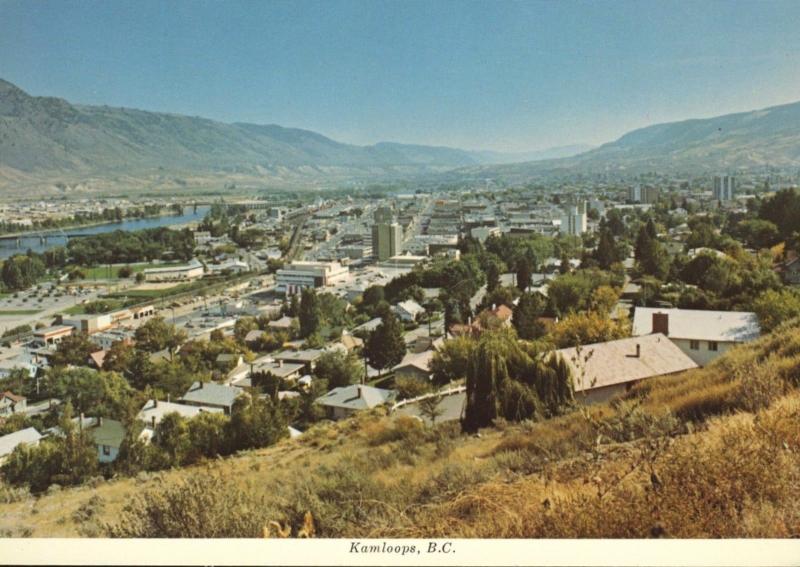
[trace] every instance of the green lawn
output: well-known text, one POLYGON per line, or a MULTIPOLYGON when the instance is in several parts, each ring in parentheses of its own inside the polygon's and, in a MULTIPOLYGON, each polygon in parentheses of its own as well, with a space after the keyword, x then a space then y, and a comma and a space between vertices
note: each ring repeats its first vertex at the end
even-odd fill
MULTIPOLYGON (((76 266, 69 269, 77 268, 86 274, 86 280, 101 279, 112 279, 119 278, 119 271, 125 265, 112 265, 111 267, 107 266, 84 267, 76 266)), ((134 274, 149 268, 184 265, 184 262, 166 262, 162 263, 140 263, 130 264, 129 266, 134 274)))
POLYGON ((125 290, 113 293, 106 296, 116 298, 124 297, 135 298, 146 298, 158 299, 164 296, 168 296, 186 292, 196 289, 203 288, 208 284, 197 282, 191 283, 184 283, 160 289, 151 289, 125 290))
POLYGON ((19 310, 0 310, 0 316, 30 315, 39 313, 43 310, 39 309, 21 309, 19 310))

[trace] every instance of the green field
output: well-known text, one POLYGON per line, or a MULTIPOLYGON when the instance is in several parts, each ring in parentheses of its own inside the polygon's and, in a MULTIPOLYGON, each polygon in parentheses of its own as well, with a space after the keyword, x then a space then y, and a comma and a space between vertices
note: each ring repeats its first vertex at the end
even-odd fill
POLYGON ((194 289, 199 289, 207 287, 208 283, 195 282, 178 284, 173 286, 159 289, 150 289, 126 290, 110 294, 104 297, 115 298, 121 298, 125 297, 132 298, 139 298, 148 299, 146 298, 158 299, 164 296, 169 296, 190 291, 194 289))
MULTIPOLYGON (((115 279, 119 278, 119 270, 126 265, 113 265, 111 266, 98 266, 90 267, 74 266, 68 269, 79 269, 86 275, 85 280, 104 279, 115 279)), ((134 274, 143 271, 148 268, 165 267, 182 265, 185 263, 179 262, 166 262, 162 263, 137 263, 128 265, 134 274)))
POLYGON ((36 314, 41 312, 43 310, 37 309, 22 309, 18 310, 0 310, 0 316, 6 316, 27 315, 31 315, 36 314))
POLYGON ((108 308, 97 313, 107 313, 121 309, 125 307, 125 302, 118 299, 104 299, 99 300, 83 304, 77 304, 63 310, 63 313, 71 315, 79 315, 87 313, 86 308, 87 306, 97 302, 97 301, 101 301, 108 304, 108 308))

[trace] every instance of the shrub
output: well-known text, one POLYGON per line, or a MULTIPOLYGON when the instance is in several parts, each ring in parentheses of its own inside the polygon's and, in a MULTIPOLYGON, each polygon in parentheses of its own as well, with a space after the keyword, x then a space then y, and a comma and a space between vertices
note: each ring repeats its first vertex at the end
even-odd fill
POLYGON ((103 526, 105 533, 108 537, 137 538, 248 538, 261 537, 269 519, 263 500, 246 493, 217 473, 201 475, 157 486, 135 497, 124 507, 117 523, 103 526))
POLYGON ((398 399, 408 399, 420 396, 431 391, 431 388, 429 384, 421 380, 409 377, 398 377, 395 381, 395 385, 394 389, 398 391, 398 399))

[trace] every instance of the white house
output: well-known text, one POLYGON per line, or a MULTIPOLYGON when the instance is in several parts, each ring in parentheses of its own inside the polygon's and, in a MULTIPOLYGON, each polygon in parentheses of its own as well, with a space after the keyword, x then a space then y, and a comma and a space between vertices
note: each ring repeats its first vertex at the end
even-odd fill
POLYGON ((667 375, 695 368, 697 364, 664 335, 659 333, 640 337, 628 338, 582 346, 578 349, 574 347, 556 350, 570 368, 576 399, 589 403, 602 402, 625 392, 635 383, 648 378, 667 375))
POLYGON ((37 446, 42 436, 35 428, 31 427, 0 437, 0 464, 4 463, 8 457, 18 445, 24 444, 37 446))
POLYGON ((408 299, 408 300, 400 302, 394 307, 394 311, 401 320, 407 322, 411 322, 415 321, 417 316, 425 312, 425 309, 412 299, 408 299))
POLYGON ((152 399, 147 401, 140 411, 137 415, 137 419, 145 422, 145 427, 140 436, 149 441, 153 436, 158 425, 165 416, 172 413, 176 413, 182 417, 187 418, 192 418, 204 412, 217 413, 223 413, 222 409, 217 407, 199 406, 195 406, 155 400, 152 399))
POLYGON ((704 366, 737 344, 757 339, 761 333, 760 326, 756 314, 751 312, 716 311, 635 307, 632 335, 642 336, 654 333, 663 333, 698 365, 704 366))
POLYGON ((335 420, 347 417, 358 411, 368 409, 391 402, 396 398, 396 392, 392 390, 386 390, 363 385, 352 385, 344 387, 337 387, 315 400, 315 403, 324 407, 329 418, 335 420))

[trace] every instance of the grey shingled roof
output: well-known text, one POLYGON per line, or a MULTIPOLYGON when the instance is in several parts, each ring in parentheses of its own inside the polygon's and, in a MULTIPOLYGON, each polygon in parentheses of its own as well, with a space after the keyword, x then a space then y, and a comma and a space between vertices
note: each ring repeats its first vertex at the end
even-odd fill
POLYGON ((103 445, 115 448, 119 448, 124 440, 125 434, 125 429, 122 423, 118 421, 104 418, 101 425, 90 429, 90 433, 94 440, 95 444, 99 445, 103 445))
POLYGON ((241 390, 231 386, 222 385, 211 382, 203 383, 195 381, 184 395, 179 401, 188 402, 215 407, 232 407, 235 400, 242 392, 241 390))
POLYGON ((562 356, 572 372, 575 391, 586 391, 602 387, 631 382, 697 368, 697 364, 663 334, 653 334, 645 336, 629 338, 582 346, 579 350, 573 347, 554 351, 562 356), (637 350, 639 344, 639 356, 635 356, 637 350))
POLYGON ((392 390, 386 390, 363 385, 350 385, 352 386, 339 387, 332 390, 325 395, 315 400, 315 403, 330 407, 336 407, 354 410, 358 410, 372 408, 391 401, 395 398, 396 392, 392 390))

